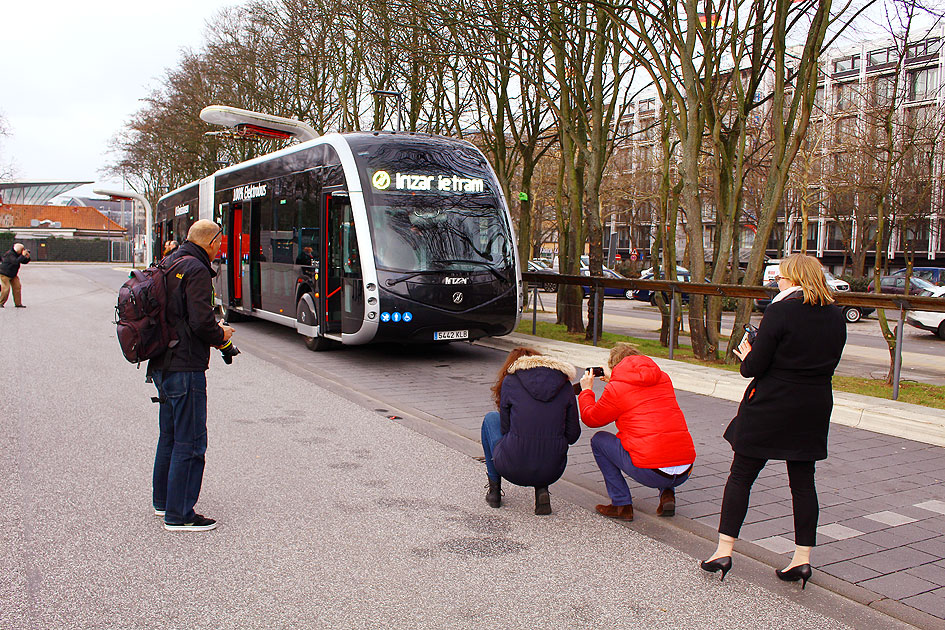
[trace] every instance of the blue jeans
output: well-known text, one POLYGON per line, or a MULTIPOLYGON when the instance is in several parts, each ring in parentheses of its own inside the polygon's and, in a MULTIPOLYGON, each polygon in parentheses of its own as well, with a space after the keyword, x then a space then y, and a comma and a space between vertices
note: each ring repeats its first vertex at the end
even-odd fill
POLYGON ((205 372, 167 372, 155 370, 152 377, 161 399, 159 415, 159 426, 160 430, 153 472, 153 504, 156 509, 165 511, 165 522, 171 524, 191 523, 195 516, 194 508, 199 496, 205 464, 205 455, 207 448, 207 401, 205 372))
POLYGON ((491 480, 496 481, 501 479, 494 466, 492 452, 496 445, 502 437, 501 428, 501 420, 499 412, 490 412, 485 415, 482 426, 481 433, 481 441, 484 453, 487 474, 491 480))
POLYGON ((642 485, 662 491, 683 484, 689 477, 692 471, 670 477, 665 476, 653 469, 638 468, 634 465, 630 456, 616 435, 603 431, 595 433, 591 440, 592 451, 603 476, 608 494, 613 506, 632 505, 632 500, 628 485, 622 473, 626 474, 642 485))

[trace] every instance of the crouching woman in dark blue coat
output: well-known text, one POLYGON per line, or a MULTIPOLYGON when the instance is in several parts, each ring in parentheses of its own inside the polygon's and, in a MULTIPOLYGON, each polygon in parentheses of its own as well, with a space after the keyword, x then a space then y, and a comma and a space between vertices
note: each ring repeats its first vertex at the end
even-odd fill
POLYGON ((524 347, 512 349, 500 372, 492 391, 498 412, 490 412, 485 416, 482 427, 482 442, 489 481, 486 499, 490 506, 497 508, 501 506, 501 478, 518 485, 535 487, 535 514, 543 515, 551 513, 549 486, 561 477, 566 467, 568 447, 580 437, 578 410, 571 380, 576 376, 572 366, 524 347))

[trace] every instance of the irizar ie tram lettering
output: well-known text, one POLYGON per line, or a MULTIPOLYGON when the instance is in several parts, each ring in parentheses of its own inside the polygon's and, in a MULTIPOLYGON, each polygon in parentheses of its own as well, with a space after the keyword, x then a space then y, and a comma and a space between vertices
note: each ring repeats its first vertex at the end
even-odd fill
POLYGON ((356 344, 384 341, 431 343, 504 335, 514 330, 520 316, 521 282, 511 218, 494 173, 480 151, 467 142, 420 134, 359 133, 327 135, 250 161, 230 166, 167 194, 159 200, 154 227, 155 252, 165 240, 183 240, 191 223, 203 217, 223 225, 224 241, 214 265, 215 302, 230 320, 250 316, 294 327, 312 350, 323 349, 333 343, 356 344))

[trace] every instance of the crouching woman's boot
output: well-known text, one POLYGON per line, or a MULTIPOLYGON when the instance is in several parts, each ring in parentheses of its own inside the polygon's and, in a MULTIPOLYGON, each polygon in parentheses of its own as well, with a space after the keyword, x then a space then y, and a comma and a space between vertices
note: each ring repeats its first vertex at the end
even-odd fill
POLYGON ((488 491, 486 496, 486 500, 489 505, 494 508, 499 508, 501 505, 501 477, 497 478, 494 480, 489 476, 488 487, 488 491))
POLYGON ((546 515, 551 514, 550 494, 547 486, 535 488, 535 515, 546 515))

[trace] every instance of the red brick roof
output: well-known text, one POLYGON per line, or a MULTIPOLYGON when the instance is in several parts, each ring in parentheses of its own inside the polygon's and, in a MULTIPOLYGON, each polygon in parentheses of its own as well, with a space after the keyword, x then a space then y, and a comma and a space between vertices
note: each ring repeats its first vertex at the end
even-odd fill
POLYGON ((63 206, 8 204, 2 204, 0 208, 0 228, 32 228, 32 220, 60 222, 63 229, 71 229, 91 231, 107 231, 122 232, 127 229, 107 217, 93 207, 81 206, 63 206))

